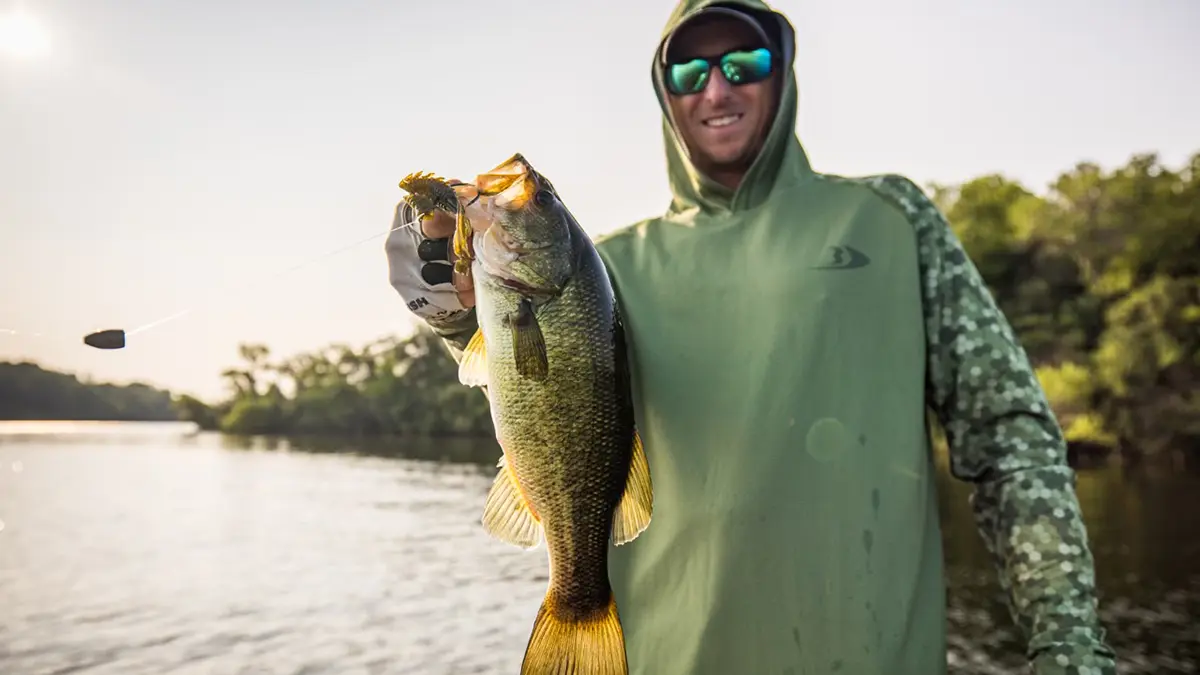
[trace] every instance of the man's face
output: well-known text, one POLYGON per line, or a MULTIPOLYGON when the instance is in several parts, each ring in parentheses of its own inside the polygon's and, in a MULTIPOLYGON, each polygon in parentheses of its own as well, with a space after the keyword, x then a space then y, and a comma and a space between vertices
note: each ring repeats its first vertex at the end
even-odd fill
MULTIPOLYGON (((688 95, 669 94, 668 100, 676 125, 698 168, 717 179, 723 174, 742 175, 758 155, 773 120, 779 74, 775 72, 763 82, 733 86, 721 74, 719 68, 714 68, 702 92, 688 95)), ((714 60, 731 49, 766 47, 751 27, 736 19, 720 18, 688 25, 672 39, 672 61, 705 56, 714 60)))

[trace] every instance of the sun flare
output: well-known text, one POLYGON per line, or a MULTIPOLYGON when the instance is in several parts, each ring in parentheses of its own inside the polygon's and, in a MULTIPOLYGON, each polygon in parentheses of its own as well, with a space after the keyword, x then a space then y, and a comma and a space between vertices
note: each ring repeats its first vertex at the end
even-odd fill
POLYGON ((48 53, 50 46, 49 38, 42 24, 34 17, 18 9, 0 15, 0 52, 19 59, 30 59, 44 56, 48 53))

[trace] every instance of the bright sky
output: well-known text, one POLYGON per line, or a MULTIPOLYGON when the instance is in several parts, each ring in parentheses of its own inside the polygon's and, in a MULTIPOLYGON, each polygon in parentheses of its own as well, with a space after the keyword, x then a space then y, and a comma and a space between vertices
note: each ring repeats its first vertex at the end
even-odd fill
MULTIPOLYGON (((26 359, 104 380, 141 380, 210 398, 224 394, 219 371, 236 363, 239 341, 260 341, 281 355, 412 330, 407 309, 388 284, 382 236, 280 278, 257 282, 305 260, 388 229, 402 176, 418 169, 467 178, 520 151, 553 180, 586 229, 596 234, 662 211, 668 202, 658 108, 649 83, 648 62, 672 3, 664 0, 457 2, 222 0, 0 0, 0 17, 22 8, 25 19, 0 30, 0 360, 26 359), (103 352, 82 345, 82 334, 104 327, 134 328, 194 306, 193 313, 132 337, 126 350, 103 352)), ((998 170, 1039 189, 1061 171, 1086 158, 1111 167, 1138 151, 1157 151, 1174 166, 1200 147, 1200 3, 1194 0, 782 1, 775 3, 798 27, 799 134, 817 170, 843 174, 899 172, 919 181, 957 181, 998 170)))

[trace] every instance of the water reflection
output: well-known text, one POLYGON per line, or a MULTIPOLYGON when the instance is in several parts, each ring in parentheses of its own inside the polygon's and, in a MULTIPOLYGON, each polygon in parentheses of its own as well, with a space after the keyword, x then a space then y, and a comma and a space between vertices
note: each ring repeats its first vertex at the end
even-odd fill
MULTIPOLYGON (((318 671, 400 673, 515 673, 545 581, 544 551, 523 553, 483 535, 477 519, 500 451, 494 441, 464 438, 371 440, 238 438, 200 433, 180 425, 0 425, 0 672, 32 674, 96 667, 103 673, 236 672, 251 662, 273 672, 318 671)), ((1080 470, 1078 489, 1097 562, 1103 618, 1122 659, 1122 673, 1189 673, 1200 666, 1200 475, 1145 466, 1131 470, 1115 466, 1080 470)), ((947 571, 951 673, 1022 673, 1021 649, 967 502, 971 487, 951 478, 943 462, 938 474, 947 571)))
MULTIPOLYGON (((1114 647, 1120 652, 1123 673, 1194 673, 1200 669, 1200 540, 1200 475, 1189 471, 1166 471, 1144 465, 1133 468, 1113 464, 1078 471, 1077 491, 1096 564, 1101 616, 1114 647)), ((1020 644, 1004 604, 989 557, 976 530, 968 502, 970 486, 955 480, 945 470, 938 472, 939 498, 948 575, 949 608, 953 650, 971 673, 1007 673, 1021 667, 1020 644), (986 662, 971 662, 971 655, 980 656, 987 653, 986 662)))
POLYGON ((415 437, 365 438, 351 439, 332 437, 262 437, 223 436, 219 438, 220 447, 231 450, 246 450, 307 453, 312 454, 339 454, 368 457, 417 460, 439 463, 478 465, 494 467, 500 456, 501 450, 495 439, 451 436, 432 438, 415 437))

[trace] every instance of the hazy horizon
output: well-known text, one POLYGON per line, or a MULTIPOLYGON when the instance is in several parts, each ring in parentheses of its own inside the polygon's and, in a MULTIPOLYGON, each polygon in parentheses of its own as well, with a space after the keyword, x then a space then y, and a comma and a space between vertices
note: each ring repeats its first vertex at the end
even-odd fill
MULTIPOLYGON (((238 342, 262 342, 278 356, 411 331, 410 314, 388 282, 382 235, 390 224, 401 176, 418 169, 467 178, 520 151, 551 178, 583 225, 593 236, 661 212, 668 203, 658 108, 649 80, 649 58, 674 3, 634 0, 582 5, 538 0, 503 7, 473 0, 441 5, 354 1, 320 4, 157 1, 0 0, 0 18, 18 7, 45 26, 49 48, 41 57, 0 54, 0 361, 28 361, 105 381, 139 381, 211 399, 223 394, 220 370, 238 363, 238 342), (196 312, 132 337, 126 350, 101 352, 82 345, 85 332, 108 327, 134 328, 193 307, 196 312), (265 284, 250 283, 374 234, 376 239, 265 284)), ((1200 91, 1194 85, 1200 53, 1200 2, 1173 1, 969 3, 929 0, 902 6, 877 0, 816 4, 791 0, 771 4, 789 16, 798 31, 799 136, 817 170, 843 175, 899 172, 921 183, 959 181, 998 171, 1041 193, 1049 181, 1082 160, 1112 167, 1146 151, 1177 167, 1200 148, 1200 91)))

